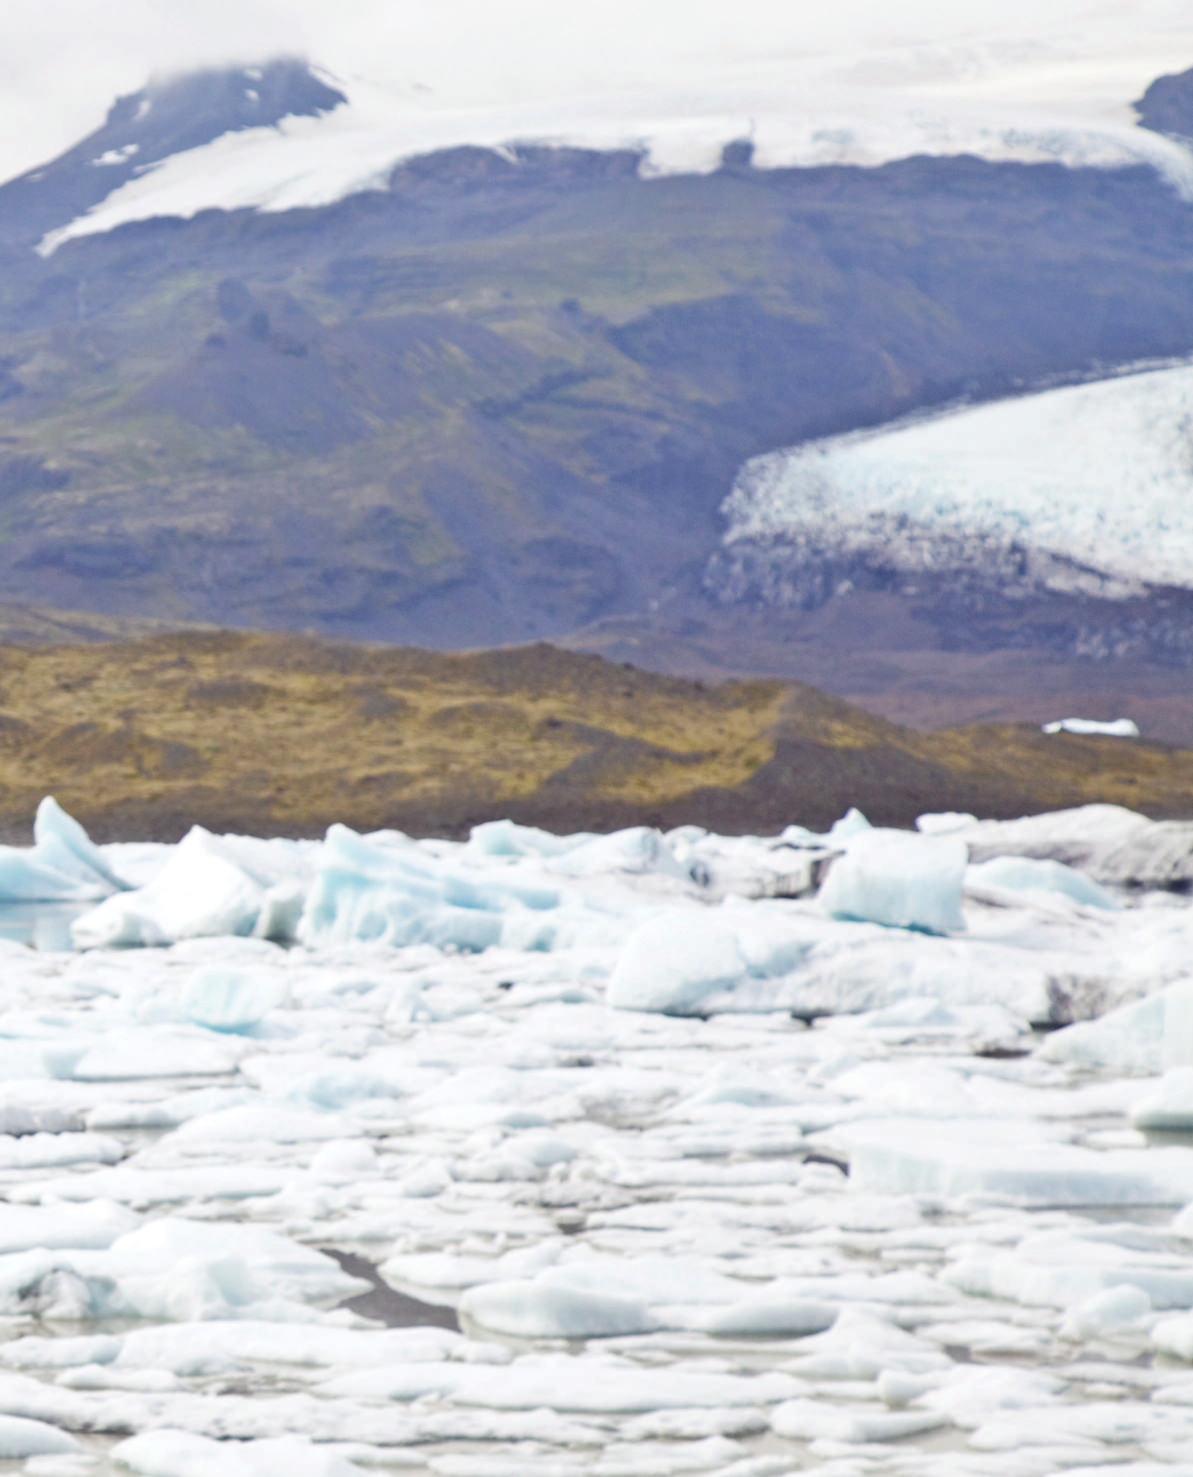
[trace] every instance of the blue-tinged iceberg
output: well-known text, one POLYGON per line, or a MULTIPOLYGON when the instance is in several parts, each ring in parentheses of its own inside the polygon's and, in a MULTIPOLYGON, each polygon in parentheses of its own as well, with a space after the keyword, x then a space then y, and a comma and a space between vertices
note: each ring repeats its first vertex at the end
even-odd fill
POLYGON ((127 887, 112 869, 99 848, 90 839, 82 826, 63 811, 52 797, 47 796, 39 804, 35 821, 33 848, 0 847, 0 901, 76 902, 102 899, 127 887))

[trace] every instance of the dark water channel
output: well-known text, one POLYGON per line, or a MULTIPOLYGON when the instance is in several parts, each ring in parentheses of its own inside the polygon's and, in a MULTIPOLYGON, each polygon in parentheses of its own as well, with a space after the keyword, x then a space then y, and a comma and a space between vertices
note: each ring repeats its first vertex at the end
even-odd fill
POLYGON ((320 1249, 336 1260, 345 1272, 371 1282, 373 1290, 346 1300, 341 1306, 359 1314, 382 1322, 389 1327, 437 1326, 460 1332, 460 1324, 455 1310, 450 1307, 427 1303, 389 1287, 379 1275, 376 1265, 360 1255, 325 1247, 320 1249))

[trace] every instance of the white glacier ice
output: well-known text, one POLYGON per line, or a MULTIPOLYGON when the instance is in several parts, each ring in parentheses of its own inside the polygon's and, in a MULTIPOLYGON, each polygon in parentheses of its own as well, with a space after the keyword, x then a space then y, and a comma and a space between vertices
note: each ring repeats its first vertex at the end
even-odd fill
MULTIPOLYGON (((326 204, 357 191, 383 188, 395 162, 461 144, 502 148, 518 142, 642 150, 647 174, 713 170, 727 141, 750 139, 761 167, 830 164, 872 165, 915 155, 975 154, 986 158, 1107 165, 1149 164, 1178 188, 1190 188, 1190 162, 1178 142, 1134 127, 1129 105, 1157 75, 1178 69, 1193 43, 1187 12, 1174 0, 1089 5, 1088 0, 1053 0, 1051 6, 901 10, 855 3, 816 16, 755 2, 728 27, 715 9, 696 8, 677 26, 671 15, 618 4, 563 18, 533 2, 495 15, 448 6, 403 28, 355 9, 346 18, 315 8, 304 14, 304 42, 350 99, 321 118, 284 118, 278 126, 231 133, 149 169, 49 239, 48 245, 130 221, 212 208, 282 210, 326 204)), ((130 76, 103 69, 103 47, 82 50, 95 93, 86 107, 97 114, 130 76)), ((5 132, 29 137, 34 98, 45 92, 64 110, 63 84, 48 70, 5 132)), ((156 66, 197 65, 179 37, 171 54, 153 52, 156 66)), ((38 156, 15 137, 6 152, 33 167, 38 156)))
POLYGON ((729 523, 723 547, 730 558, 751 548, 764 560, 774 551, 806 544, 824 554, 852 558, 881 550, 884 567, 897 567, 911 582, 936 570, 991 568, 1015 551, 1028 587, 1122 598, 1156 585, 1193 588, 1193 471, 1189 463, 1186 426, 1193 409, 1193 366, 1181 364, 950 411, 913 422, 840 436, 759 457, 745 465, 722 509, 729 523))

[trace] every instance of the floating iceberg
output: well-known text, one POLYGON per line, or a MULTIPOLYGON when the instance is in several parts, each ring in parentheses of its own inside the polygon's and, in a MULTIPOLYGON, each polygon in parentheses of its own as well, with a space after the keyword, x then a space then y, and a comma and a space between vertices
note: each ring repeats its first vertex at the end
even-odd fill
POLYGON ((83 828, 62 810, 53 798, 46 796, 39 805, 35 821, 33 849, 0 846, 0 901, 82 901, 105 898, 127 886, 112 870, 99 848, 92 843, 83 828))
POLYGON ((1038 891, 1059 893, 1087 906, 1116 909, 1119 905, 1109 893, 1081 871, 1057 861, 1022 857, 1002 856, 968 866, 965 873, 965 887, 993 886, 1018 891, 1038 891))
POLYGON ((963 843, 949 839, 888 830, 847 832, 847 851, 831 868, 818 896, 827 914, 841 920, 864 921, 940 934, 964 930, 965 922, 961 909, 961 891, 969 856, 963 843))
POLYGON ((521 883, 438 859, 397 833, 385 841, 364 837, 346 827, 334 824, 328 832, 298 930, 298 939, 310 948, 354 941, 398 947, 425 944, 472 952, 499 946, 538 952, 616 931, 616 920, 609 917, 602 928, 600 914, 564 897, 559 888, 543 880, 521 883))
POLYGON ((249 934, 254 928, 265 896, 262 888, 234 862, 221 840, 197 825, 186 835, 155 880, 137 891, 114 896, 73 922, 72 934, 80 947, 121 947, 165 944, 188 938, 228 934, 249 934))

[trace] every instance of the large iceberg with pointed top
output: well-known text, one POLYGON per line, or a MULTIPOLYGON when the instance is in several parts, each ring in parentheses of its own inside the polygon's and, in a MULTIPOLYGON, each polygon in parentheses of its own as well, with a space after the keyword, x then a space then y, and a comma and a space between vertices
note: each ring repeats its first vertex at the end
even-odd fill
POLYGON ((82 901, 105 898, 127 886, 115 873, 99 848, 91 841, 83 827, 63 810, 52 797, 47 796, 39 804, 35 820, 33 848, 0 847, 0 901, 82 901))

